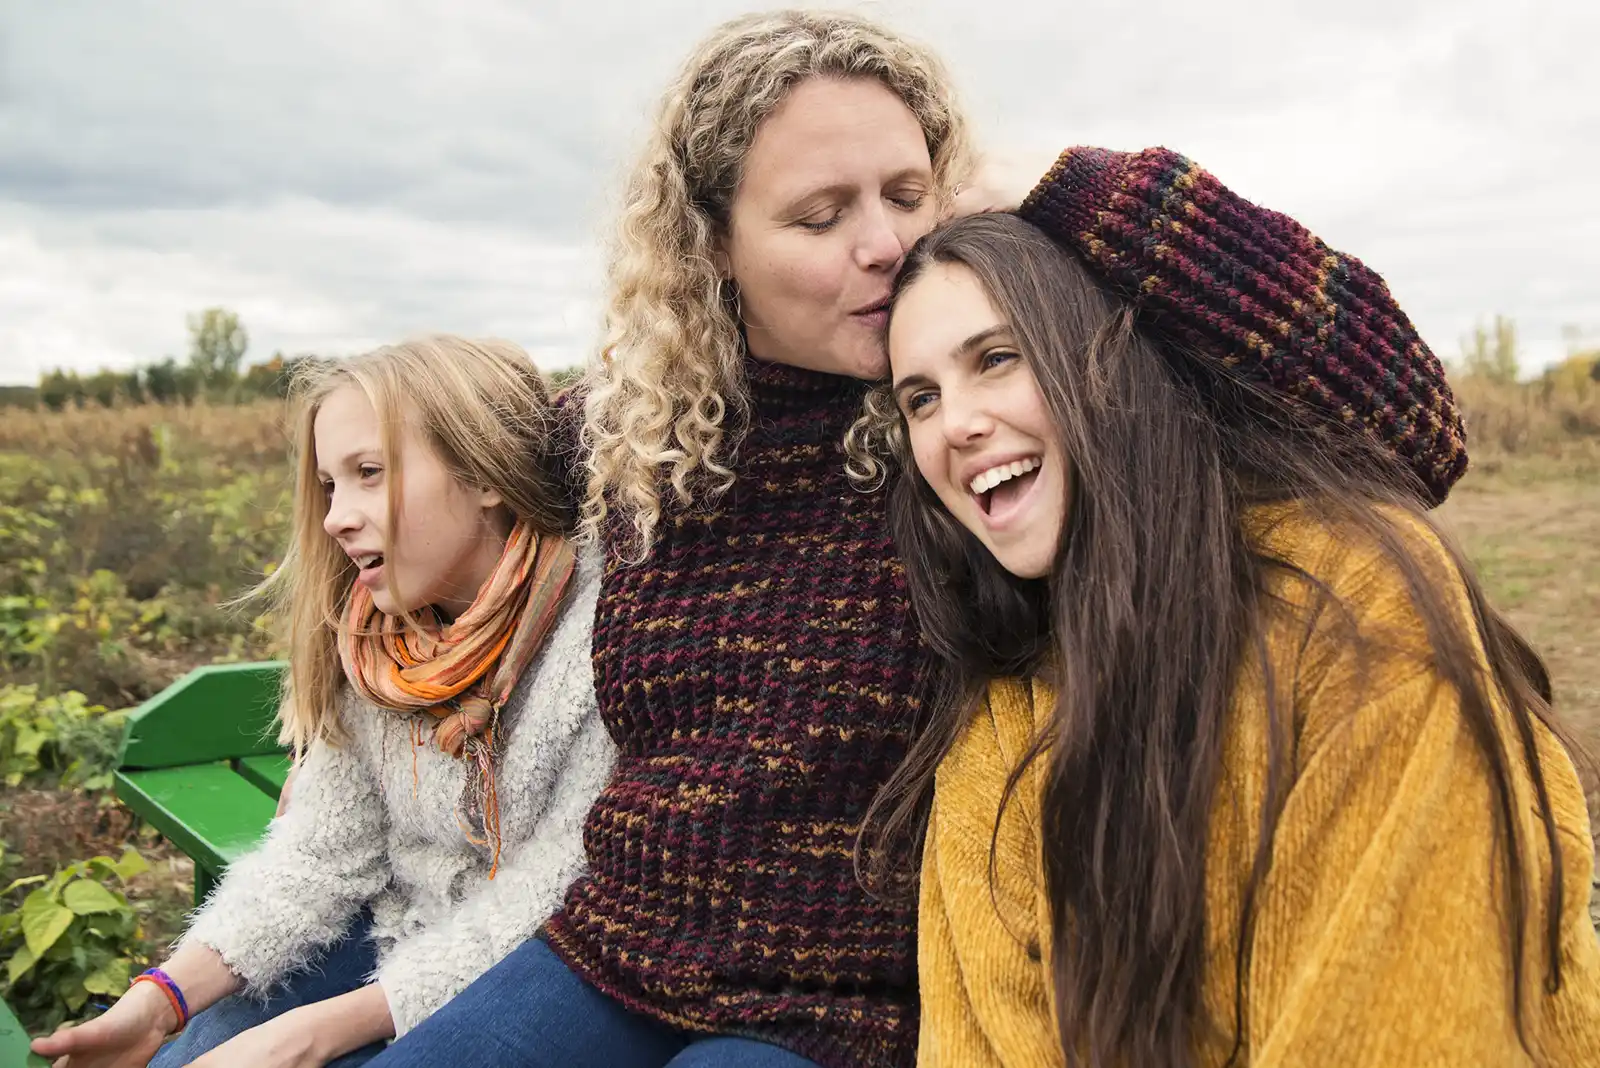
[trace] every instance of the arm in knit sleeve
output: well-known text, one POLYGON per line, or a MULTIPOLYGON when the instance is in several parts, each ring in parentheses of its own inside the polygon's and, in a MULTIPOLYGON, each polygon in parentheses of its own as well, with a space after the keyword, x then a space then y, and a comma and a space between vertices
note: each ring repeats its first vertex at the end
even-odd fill
POLYGON ((558 907, 570 883, 583 871, 582 830, 588 811, 610 775, 616 751, 597 709, 589 652, 599 569, 595 560, 583 560, 563 616, 519 691, 522 705, 497 771, 501 809, 503 850, 496 876, 471 886, 450 917, 398 943, 383 961, 376 977, 387 998, 397 1036, 415 1026, 534 933, 558 907))
MULTIPOLYGON (((179 944, 199 943, 212 948, 244 983, 246 994, 263 995, 272 985, 340 937, 360 909, 388 884, 384 803, 358 737, 359 726, 351 723, 352 737, 336 748, 318 740, 310 748, 296 778, 294 803, 271 823, 263 842, 231 866, 218 887, 194 917, 179 944)), ((358 711, 346 705, 346 724, 358 711)))

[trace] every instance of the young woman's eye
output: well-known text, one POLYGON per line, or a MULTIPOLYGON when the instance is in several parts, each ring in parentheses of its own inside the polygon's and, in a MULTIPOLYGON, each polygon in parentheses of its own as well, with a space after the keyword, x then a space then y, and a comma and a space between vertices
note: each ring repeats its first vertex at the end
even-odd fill
POLYGON ((332 480, 321 480, 320 485, 325 495, 331 497, 334 491, 334 484, 332 480))
POLYGON ((887 198, 898 207, 909 212, 918 210, 926 200, 927 193, 918 193, 914 194, 903 194, 887 198))
POLYGON ((908 416, 913 416, 917 414, 937 399, 937 392, 930 390, 919 390, 906 397, 903 403, 904 408, 908 416))
POLYGON ((358 469, 358 473, 363 480, 369 480, 376 477, 381 474, 382 469, 376 465, 368 464, 363 464, 358 469))
POLYGON ((1012 350, 996 349, 984 353, 980 361, 980 369, 987 370, 1002 365, 1018 358, 1020 354, 1012 350))

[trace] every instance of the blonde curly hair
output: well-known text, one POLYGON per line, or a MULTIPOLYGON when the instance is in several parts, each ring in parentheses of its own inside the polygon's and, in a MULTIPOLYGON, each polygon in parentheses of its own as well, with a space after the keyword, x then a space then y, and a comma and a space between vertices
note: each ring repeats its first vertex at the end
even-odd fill
MULTIPOLYGON (((740 17, 724 23, 698 46, 665 96, 646 146, 631 172, 608 268, 609 297, 601 355, 585 372, 583 441, 588 460, 581 530, 597 538, 613 508, 632 540, 616 548, 621 559, 636 561, 648 554, 666 490, 683 507, 727 490, 734 479, 724 421, 749 415, 738 315, 714 261, 715 239, 724 231, 745 160, 759 127, 797 84, 811 77, 873 78, 895 93, 916 117, 927 139, 938 201, 945 208, 971 163, 965 122, 957 110, 943 66, 927 51, 856 14, 786 11, 740 17)), ((848 472, 860 485, 881 482, 884 470, 861 423, 847 437, 848 472)))

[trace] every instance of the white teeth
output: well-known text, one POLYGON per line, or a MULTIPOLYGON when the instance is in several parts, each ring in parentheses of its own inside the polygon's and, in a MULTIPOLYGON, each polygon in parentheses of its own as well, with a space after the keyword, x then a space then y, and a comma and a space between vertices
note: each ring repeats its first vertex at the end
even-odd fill
POLYGON ((365 569, 380 558, 382 554, 365 554, 354 559, 360 569, 365 569))
POLYGON ((970 491, 976 495, 984 493, 1004 482, 1036 469, 1042 464, 1039 459, 1032 457, 995 466, 975 476, 969 484, 970 491))

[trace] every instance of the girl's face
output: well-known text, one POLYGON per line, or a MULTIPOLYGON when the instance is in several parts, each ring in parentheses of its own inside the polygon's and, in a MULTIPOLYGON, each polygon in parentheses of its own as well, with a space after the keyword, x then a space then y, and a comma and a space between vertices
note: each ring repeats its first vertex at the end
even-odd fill
POLYGON ((320 404, 313 427, 317 472, 327 494, 328 505, 323 527, 360 569, 356 581, 370 590, 377 609, 392 616, 433 604, 453 619, 469 607, 501 556, 507 534, 498 492, 467 487, 454 478, 408 420, 401 427, 398 529, 388 529, 389 471, 393 466, 383 452, 380 421, 364 390, 347 384, 331 392, 320 404))
POLYGON ((886 371, 885 331, 890 291, 907 249, 936 222, 932 165, 923 131, 915 116, 895 94, 873 79, 812 78, 797 85, 761 126, 745 160, 741 182, 731 207, 728 234, 718 242, 722 269, 736 283, 751 353, 764 360, 865 379, 881 378, 886 371))
POLYGON ((1048 575, 1060 542, 1069 504, 1070 470, 1039 387, 1010 330, 975 275, 962 265, 934 264, 905 289, 895 305, 889 340, 895 399, 905 421, 917 469, 948 511, 984 544, 1006 570, 1023 579, 1048 575))

